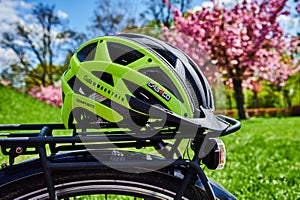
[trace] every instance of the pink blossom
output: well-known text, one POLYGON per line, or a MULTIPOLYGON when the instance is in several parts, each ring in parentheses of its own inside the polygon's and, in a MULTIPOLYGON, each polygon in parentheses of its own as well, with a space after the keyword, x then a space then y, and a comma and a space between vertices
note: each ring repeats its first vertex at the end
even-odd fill
POLYGON ((3 80, 5 79, 0 79, 0 85, 8 86, 11 85, 11 81, 3 80))
MULTIPOLYGON (((182 49, 188 54, 197 62, 199 66, 207 60, 202 57, 199 51, 206 52, 216 63, 217 68, 226 76, 228 82, 233 74, 246 82, 254 76, 255 71, 257 74, 257 81, 264 79, 278 85, 284 85, 288 77, 300 69, 299 61, 296 62, 297 56, 292 56, 299 47, 299 40, 292 40, 289 35, 283 33, 282 29, 276 19, 281 15, 290 14, 283 10, 287 0, 271 0, 267 1, 244 1, 243 4, 237 4, 231 9, 227 9, 223 7, 219 7, 215 1, 212 1, 214 6, 210 9, 203 9, 194 13, 188 12, 184 17, 178 9, 174 11, 174 26, 170 29, 164 26, 163 33, 163 39, 168 42, 182 49), (288 59, 282 60, 283 56, 288 59)), ((209 69, 205 68, 203 73, 210 75, 209 69)))
POLYGON ((238 61, 236 60, 231 60, 231 64, 233 65, 237 65, 238 63, 238 61))
POLYGON ((296 7, 296 10, 299 14, 300 12, 300 2, 296 7))
POLYGON ((247 41, 251 38, 247 35, 243 35, 242 38, 243 41, 247 41))
POLYGON ((45 87, 41 86, 32 88, 28 93, 30 95, 35 98, 45 102, 46 103, 56 107, 61 107, 62 105, 62 96, 61 87, 58 87, 50 85, 51 86, 45 87))

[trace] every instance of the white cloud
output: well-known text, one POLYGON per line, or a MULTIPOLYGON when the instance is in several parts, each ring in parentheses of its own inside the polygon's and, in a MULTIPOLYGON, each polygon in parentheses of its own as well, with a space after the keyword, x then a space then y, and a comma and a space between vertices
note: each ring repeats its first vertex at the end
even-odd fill
MULTIPOLYGON (((0 0, 0 41, 2 38, 2 34, 5 32, 10 32, 15 29, 14 28, 14 24, 17 22, 23 22, 23 20, 19 13, 20 10, 25 10, 31 7, 31 5, 27 3, 26 3, 22 0, 13 0, 15 1, 7 0, 0 0)), ((0 56, 1 54, 0 63, 0 71, 5 68, 9 66, 10 63, 16 60, 16 56, 14 52, 11 50, 4 49, 0 47, 0 56)))
POLYGON ((60 10, 58 10, 58 14, 57 12, 59 18, 63 19, 67 19, 68 18, 68 14, 60 10))
POLYGON ((0 56, 1 54, 0 61, 0 71, 8 67, 9 67, 9 65, 13 62, 15 62, 17 58, 14 52, 11 50, 10 49, 8 50, 1 48, 0 49, 0 56))
POLYGON ((209 1, 205 1, 203 2, 202 2, 201 6, 196 6, 193 8, 193 12, 200 11, 204 8, 208 9, 212 9, 213 7, 213 2, 209 1))
MULTIPOLYGON (((40 46, 39 41, 40 43, 40 36, 42 32, 42 29, 40 25, 36 23, 36 18, 29 12, 35 4, 27 3, 23 0, 0 0, 0 41, 2 38, 2 34, 5 32, 9 32, 13 33, 15 29, 15 23, 19 23, 25 25, 34 34, 30 34, 36 36, 35 38, 31 38, 35 46, 40 46)), ((1 54, 0 63, 0 71, 8 67, 13 63, 17 61, 17 58, 14 52, 11 50, 4 49, 0 47, 0 56, 1 54)), ((68 18, 68 14, 58 9, 57 14, 60 19, 64 20, 68 18)), ((58 43, 62 41, 56 41, 57 31, 53 29, 51 35, 53 42, 58 43)), ((14 42, 19 45, 26 46, 22 40, 17 40, 17 38, 14 42)))
POLYGON ((25 9, 31 9, 33 5, 25 2, 22 0, 17 1, 19 2, 19 7, 25 9))
POLYGON ((204 2, 202 3, 202 7, 207 8, 213 8, 213 4, 210 0, 209 2, 204 2))
POLYGON ((200 4, 194 7, 193 10, 194 11, 201 11, 203 7, 204 8, 209 8, 207 9, 213 8, 213 2, 208 0, 204 1, 201 3, 201 6, 200 4))
MULTIPOLYGON (((7 31, 8 30, 3 30, 3 25, 5 24, 9 24, 14 23, 22 19, 17 14, 18 3, 17 1, 3 0, 1 1, 0 2, 0 12, 1 32, 3 31, 7 31)), ((5 27, 6 29, 6 26, 5 27)))
MULTIPOLYGON (((242 0, 216 0, 215 3, 221 7, 223 7, 223 4, 226 8, 230 8, 232 7, 238 3, 240 4, 244 1, 242 0)), ((202 2, 201 6, 197 6, 193 8, 193 11, 199 11, 203 9, 201 8, 206 8, 210 9, 213 8, 213 3, 214 2, 206 0, 208 1, 206 1, 202 2)), ((247 0, 248 3, 252 2, 250 1, 252 0, 247 0)))
MULTIPOLYGON (((237 3, 239 4, 243 3, 244 0, 217 0, 216 2, 220 4, 220 5, 224 4, 226 8, 227 7, 231 7, 237 4, 237 3)), ((246 0, 247 3, 249 3, 252 1, 250 0, 246 0)))
POLYGON ((300 17, 293 17, 289 15, 290 16, 281 15, 280 17, 279 15, 278 21, 280 25, 283 29, 286 32, 292 35, 297 35, 298 31, 299 33, 300 17))

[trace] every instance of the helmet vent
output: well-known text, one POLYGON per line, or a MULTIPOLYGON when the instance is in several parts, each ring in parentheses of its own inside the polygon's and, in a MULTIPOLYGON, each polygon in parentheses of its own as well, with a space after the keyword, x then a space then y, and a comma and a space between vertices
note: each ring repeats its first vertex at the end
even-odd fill
POLYGON ((112 86, 114 86, 113 78, 112 74, 106 72, 98 71, 94 71, 90 73, 92 73, 92 74, 99 78, 99 79, 112 86))
POLYGON ((177 57, 174 54, 167 50, 157 48, 153 47, 152 48, 152 49, 165 59, 175 68, 176 66, 177 57))
POLYGON ((112 62, 125 66, 145 56, 144 55, 144 54, 128 46, 122 44, 111 42, 107 42, 107 46, 110 58, 111 58, 112 62))
POLYGON ((78 58, 80 62, 89 61, 95 60, 94 59, 97 45, 97 41, 96 43, 92 43, 86 46, 77 53, 77 58, 78 58))
POLYGON ((201 96, 199 93, 197 86, 188 70, 186 70, 186 73, 185 84, 189 91, 191 95, 193 102, 194 100, 193 104, 194 103, 196 108, 198 108, 203 104, 201 96))
POLYGON ((204 95, 205 102, 204 102, 200 104, 206 107, 212 108, 213 107, 212 103, 212 99, 210 95, 210 88, 207 82, 197 66, 189 59, 189 63, 193 68, 195 72, 196 72, 201 83, 204 95), (198 68, 198 70, 196 69, 198 68))
POLYGON ((72 88, 73 89, 74 88, 74 84, 76 79, 76 77, 74 76, 67 82, 71 89, 72 88))
POLYGON ((75 75, 74 77, 73 77, 68 81, 68 85, 71 87, 74 92, 81 95, 88 96, 93 93, 93 90, 88 87, 77 78, 76 77, 75 75))

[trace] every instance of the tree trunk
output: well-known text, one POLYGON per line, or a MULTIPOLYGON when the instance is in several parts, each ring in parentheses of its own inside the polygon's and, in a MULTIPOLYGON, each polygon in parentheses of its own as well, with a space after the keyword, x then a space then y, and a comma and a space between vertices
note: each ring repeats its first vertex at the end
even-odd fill
POLYGON ((233 78, 233 82, 235 94, 236 104, 237 102, 238 113, 239 119, 247 119, 246 112, 244 106, 244 95, 242 89, 242 80, 239 78, 233 78))
POLYGON ((253 108, 257 109, 258 107, 258 93, 256 92, 252 92, 254 93, 253 100, 253 108))
POLYGON ((232 105, 231 96, 228 92, 228 94, 226 94, 228 101, 229 109, 232 110, 232 105))

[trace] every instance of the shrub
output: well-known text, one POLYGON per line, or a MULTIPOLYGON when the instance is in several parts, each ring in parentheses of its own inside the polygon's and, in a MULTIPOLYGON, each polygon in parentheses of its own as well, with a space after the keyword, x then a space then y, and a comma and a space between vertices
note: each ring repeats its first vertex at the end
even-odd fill
POLYGON ((61 87, 58 87, 50 85, 51 86, 45 87, 41 86, 32 88, 28 93, 30 95, 35 98, 45 102, 46 103, 56 107, 61 107, 62 105, 62 98, 61 87))

